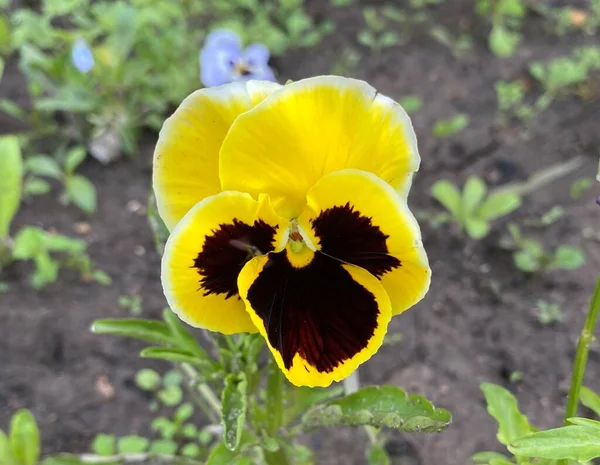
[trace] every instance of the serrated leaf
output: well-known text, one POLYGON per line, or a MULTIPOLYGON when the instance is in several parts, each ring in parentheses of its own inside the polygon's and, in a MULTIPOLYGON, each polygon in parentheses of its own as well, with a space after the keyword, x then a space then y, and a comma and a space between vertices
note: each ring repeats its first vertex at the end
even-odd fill
POLYGON ((222 410, 223 436, 225 445, 229 451, 236 451, 240 444, 245 423, 247 407, 247 381, 244 373, 238 374, 230 374, 225 379, 225 384, 222 395, 222 410))
POLYGON ((485 197, 487 189, 483 180, 475 176, 470 176, 465 183, 462 194, 461 213, 464 220, 472 216, 476 208, 480 206, 485 197))
POLYGON ((519 195, 514 193, 507 192, 503 193, 491 193, 485 200, 477 210, 476 215, 480 218, 490 220, 496 219, 506 215, 518 209, 521 205, 521 199, 519 195))
POLYGON ((596 415, 600 417, 600 397, 592 390, 582 385, 580 392, 580 400, 583 405, 593 411, 596 415))
POLYGON ((456 219, 460 219, 461 205, 461 195, 456 186, 447 180, 439 180, 434 183, 431 189, 431 195, 447 209, 456 219))
POLYGON ((514 441, 512 445, 508 446, 509 451, 518 456, 542 458, 557 460, 562 460, 566 459, 584 462, 600 457, 600 435, 598 429, 586 426, 572 425, 539 432, 526 436, 514 441))
POLYGON ((40 451, 40 433, 35 418, 29 410, 25 409, 21 409, 14 414, 11 420, 10 434, 9 438, 12 454, 15 460, 21 465, 35 465, 39 459, 40 451))
POLYGON ((106 319, 102 320, 97 320, 92 324, 91 331, 97 334, 128 337, 141 340, 147 342, 156 343, 169 346, 175 343, 169 329, 164 323, 157 321, 142 319, 106 319))
POLYGON ((284 412, 284 424, 289 424, 309 408, 316 404, 324 402, 340 396, 344 393, 343 388, 340 386, 325 388, 295 387, 288 388, 288 397, 287 408, 284 412))
POLYGON ((27 171, 40 176, 50 177, 56 179, 62 179, 62 172, 60 166, 52 157, 45 155, 36 155, 28 157, 25 161, 25 164, 27 171))
POLYGON ((0 238, 4 238, 8 237, 11 223, 20 205, 22 192, 23 165, 19 140, 16 136, 2 136, 0 140, 0 174, 0 238))
POLYGON ((486 399, 488 412, 498 423, 498 430, 497 437, 499 442, 504 445, 508 445, 520 438, 536 430, 530 425, 527 417, 520 412, 516 398, 507 390, 500 386, 489 383, 483 383, 481 387, 486 399))
POLYGON ((367 387, 345 397, 327 402, 311 409, 304 415, 302 420, 305 430, 309 430, 320 427, 339 426, 354 426, 369 425, 377 427, 386 427, 407 432, 436 432, 441 431, 448 427, 452 419, 450 412, 444 409, 437 409, 424 397, 416 395, 408 395, 402 390, 394 386, 383 386, 379 387, 367 387))
POLYGON ((86 177, 79 175, 74 175, 66 179, 65 186, 68 197, 77 207, 87 213, 93 213, 97 207, 97 194, 94 186, 86 177))

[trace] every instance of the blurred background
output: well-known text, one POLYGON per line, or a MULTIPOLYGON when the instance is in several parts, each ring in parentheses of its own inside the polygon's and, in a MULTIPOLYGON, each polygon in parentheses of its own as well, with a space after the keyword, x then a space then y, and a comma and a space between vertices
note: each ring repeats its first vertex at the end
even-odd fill
MULTIPOLYGON (((284 82, 327 73, 361 78, 402 104, 413 120, 423 161, 408 200, 420 221, 433 272, 432 288, 425 300, 393 321, 386 345, 360 370, 363 383, 390 383, 426 396, 455 415, 450 429, 438 435, 399 436, 389 446, 399 464, 454 465, 470 463, 470 456, 478 450, 502 450, 496 442, 496 422, 487 414, 480 382, 494 382, 513 391, 533 423, 545 428, 560 424, 576 341, 600 262, 599 189, 595 179, 600 149, 600 0, 97 0, 0 1, 0 224, 0 428, 5 428, 16 409, 30 408, 41 425, 45 452, 88 452, 100 434, 164 434, 156 416, 170 414, 179 404, 173 390, 156 398, 145 390, 138 370, 168 371, 168 364, 139 359, 137 342, 92 335, 88 329, 93 319, 134 315, 158 317, 166 304, 159 282, 160 259, 152 229, 151 172, 152 153, 162 121, 196 88, 256 77, 284 82), (228 45, 217 44, 209 33, 226 30, 228 45)), ((316 448, 318 464, 365 464, 363 432, 344 428, 306 438, 316 448)), ((586 384, 600 389, 600 344, 592 345, 586 384)))

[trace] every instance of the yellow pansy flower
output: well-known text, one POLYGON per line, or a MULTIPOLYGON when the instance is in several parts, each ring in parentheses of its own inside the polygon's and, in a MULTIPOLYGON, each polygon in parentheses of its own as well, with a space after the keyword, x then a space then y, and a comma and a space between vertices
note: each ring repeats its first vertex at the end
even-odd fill
POLYGON ((163 255, 161 275, 164 291, 171 308, 190 325, 228 334, 259 331, 286 377, 297 386, 327 386, 346 377, 380 348, 390 319, 418 302, 429 289, 430 272, 418 225, 405 202, 414 173, 420 164, 415 135, 408 116, 396 102, 382 95, 364 81, 325 75, 284 85, 260 81, 248 81, 199 90, 187 98, 163 126, 155 152, 153 182, 159 212, 171 232, 163 255))

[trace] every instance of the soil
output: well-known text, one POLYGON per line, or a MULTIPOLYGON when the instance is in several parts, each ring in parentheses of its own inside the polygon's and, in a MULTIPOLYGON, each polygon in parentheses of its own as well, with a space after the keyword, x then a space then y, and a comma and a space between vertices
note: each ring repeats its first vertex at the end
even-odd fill
MULTIPOLYGON (((562 205, 567 213, 548 228, 527 230, 550 247, 568 243, 584 248, 588 260, 583 268, 573 271, 527 276, 515 269, 510 254, 499 248, 497 232, 478 242, 461 239, 447 226, 435 228, 422 221, 423 237, 433 270, 432 288, 426 298, 414 308, 393 320, 390 331, 402 333, 402 342, 385 346, 359 371, 363 384, 390 383, 423 395, 453 412, 453 423, 443 434, 399 436, 394 448, 413 457, 400 463, 463 465, 476 450, 503 450, 496 442, 496 422, 487 414, 479 383, 488 382, 504 385, 517 395, 521 407, 538 427, 553 427, 561 422, 575 347, 600 262, 599 238, 584 239, 583 230, 598 231, 600 209, 593 201, 600 192, 597 184, 577 201, 569 196, 569 188, 577 178, 594 176, 600 144, 598 96, 586 103, 574 97, 557 100, 525 135, 517 126, 501 128, 494 124, 497 107, 493 84, 496 80, 526 78, 527 63, 564 54, 577 45, 599 40, 572 35, 559 38, 545 34, 539 18, 527 18, 524 43, 515 57, 500 61, 486 49, 486 23, 473 14, 471 2, 454 0, 436 9, 435 20, 455 31, 471 31, 475 45, 465 58, 455 59, 445 47, 428 38, 425 30, 417 30, 409 43, 377 54, 357 45, 355 35, 361 23, 361 8, 332 8, 329 2, 311 1, 310 10, 317 20, 333 18, 338 30, 314 51, 299 49, 273 61, 282 81, 330 73, 344 49, 352 45, 363 54, 358 67, 344 73, 368 80, 378 90, 397 99, 409 94, 420 94, 425 106, 413 115, 423 161, 409 200, 416 210, 436 209, 428 191, 435 180, 445 178, 462 183, 470 173, 506 182, 524 178, 549 165, 582 155, 587 161, 579 170, 526 197, 523 207, 509 219, 519 223, 539 217, 554 205, 562 205), (471 116, 470 127, 451 137, 439 140, 429 135, 435 121, 463 111, 471 116), (535 310, 538 298, 558 303, 564 312, 564 321, 550 325, 539 324, 535 310), (524 374, 520 382, 510 382, 511 372, 524 374)), ((158 317, 165 304, 159 282, 159 259, 142 209, 133 208, 146 203, 150 186, 152 149, 157 135, 147 134, 137 159, 125 159, 107 168, 87 159, 81 170, 99 189, 98 211, 89 218, 72 207, 62 207, 51 194, 24 205, 13 226, 35 225, 86 238, 93 261, 114 279, 109 287, 81 282, 75 273, 63 273, 57 283, 37 292, 27 285, 28 266, 17 264, 2 279, 9 284, 9 292, 0 295, 0 427, 6 427, 11 414, 20 407, 31 408, 41 425, 45 452, 85 452, 97 432, 124 434, 148 431, 150 416, 147 397, 132 382, 138 368, 154 366, 136 356, 141 344, 129 340, 95 336, 88 330, 93 319, 128 315, 118 304, 119 295, 142 295, 144 316, 158 317), (90 232, 79 235, 76 225, 82 221, 90 223, 90 232)), ((345 429, 314 435, 319 464, 364 464, 365 439, 361 430, 345 429)), ((593 343, 585 383, 600 390, 600 345, 593 343)), ((9 65, 0 94, 22 98, 22 77, 9 65)), ((503 231, 505 221, 499 220, 494 231, 503 231)), ((2 122, 2 132, 10 131, 10 124, 2 122)))

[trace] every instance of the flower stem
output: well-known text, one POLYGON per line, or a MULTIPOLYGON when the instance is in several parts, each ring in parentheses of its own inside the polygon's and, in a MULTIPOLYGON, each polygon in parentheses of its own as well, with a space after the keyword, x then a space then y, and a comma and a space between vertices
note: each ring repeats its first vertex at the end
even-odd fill
POLYGON ((196 402, 196 403, 207 415, 212 422, 219 422, 221 418, 221 405, 219 400, 210 386, 206 383, 201 382, 197 372, 191 365, 184 363, 180 365, 181 369, 188 378, 189 382, 190 393, 196 402))
MULTIPOLYGON (((572 374, 565 415, 564 424, 568 425, 568 419, 576 416, 578 407, 581 387, 583 380, 589 351, 589 347, 593 339, 593 335, 600 306, 600 276, 597 281, 588 311, 584 327, 579 338, 572 374)), ((568 460, 559 461, 559 465, 566 465, 568 460)))

